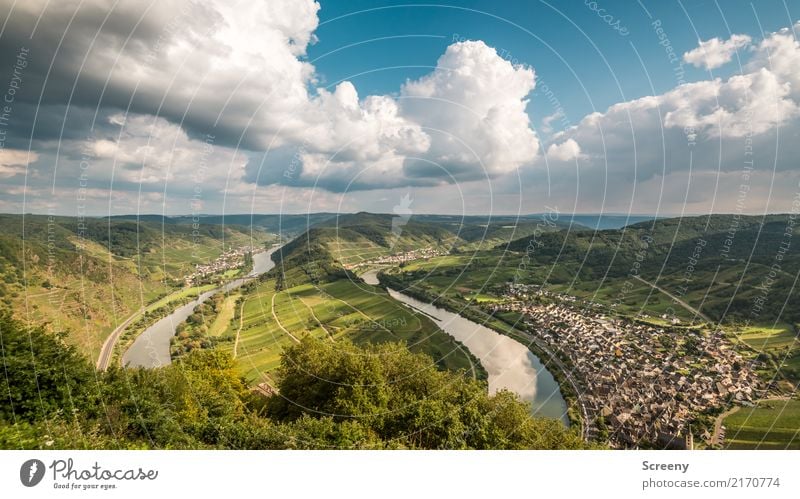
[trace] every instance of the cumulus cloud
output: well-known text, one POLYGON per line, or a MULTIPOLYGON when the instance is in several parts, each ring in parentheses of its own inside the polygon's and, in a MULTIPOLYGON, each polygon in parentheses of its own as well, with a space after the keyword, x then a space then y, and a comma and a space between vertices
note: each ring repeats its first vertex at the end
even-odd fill
POLYGON ((699 46, 692 50, 684 53, 683 60, 697 67, 703 67, 709 70, 718 68, 731 61, 732 57, 738 50, 748 46, 751 42, 751 36, 740 34, 735 34, 726 40, 722 40, 716 37, 708 40, 699 42, 699 46))
POLYGON ((800 47, 790 28, 767 35, 752 46, 742 72, 727 79, 720 78, 684 84, 658 95, 644 97, 612 105, 604 111, 589 114, 575 125, 553 135, 546 159, 566 158, 577 152, 580 158, 580 170, 572 164, 539 162, 523 172, 524 192, 533 199, 552 195, 582 211, 605 209, 637 212, 686 213, 742 211, 746 212, 785 211, 791 208, 791 200, 800 185, 800 172, 796 160, 800 152, 800 47), (740 200, 742 190, 748 193, 740 200), (573 140, 576 146, 566 146, 573 140))
MULTIPOLYGON (((554 139, 564 145, 570 140, 575 141, 588 167, 607 174, 634 175, 638 181, 688 168, 734 170, 741 169, 745 156, 752 156, 778 169, 795 168, 786 149, 797 149, 791 141, 777 142, 780 136, 789 138, 798 134, 800 123, 800 95, 795 86, 800 76, 800 46, 787 29, 767 36, 757 47, 752 59, 746 66, 748 72, 727 78, 702 81, 681 85, 661 95, 645 97, 613 105, 603 113, 597 112, 584 117, 577 125, 555 135, 554 139)), ((566 152, 551 147, 552 152, 566 152)))
POLYGON ((573 160, 579 157, 581 152, 580 147, 576 141, 570 138, 559 144, 551 144, 547 150, 547 155, 549 159, 560 161, 568 161, 573 160))
MULTIPOLYGON (((459 178, 466 169, 472 175, 492 175, 510 172, 533 160, 539 149, 539 142, 530 125, 526 109, 528 102, 527 97, 535 87, 535 75, 533 69, 523 66, 515 66, 499 56, 495 50, 481 41, 467 41, 450 45, 438 61, 434 71, 418 80, 406 82, 401 91, 401 103, 404 114, 422 124, 434 136, 427 159, 459 178)), ((406 167, 413 172, 418 167, 422 172, 430 169, 424 165, 411 164, 406 167)))
MULTIPOLYGON (((472 41, 451 44, 430 74, 404 84, 397 95, 360 95, 353 84, 345 80, 332 89, 320 88, 315 67, 303 57, 315 38, 320 4, 312 0, 275 0, 251 2, 166 0, 149 4, 131 0, 99 0, 88 7, 75 0, 54 3, 36 0, 21 5, 4 36, 4 41, 30 44, 37 57, 26 70, 26 87, 18 107, 38 106, 40 94, 44 104, 36 111, 39 116, 53 115, 55 119, 33 131, 33 113, 28 113, 30 131, 19 125, 19 141, 31 136, 41 145, 77 152, 90 140, 94 157, 113 158, 127 165, 140 164, 142 155, 181 161, 179 150, 151 134, 147 145, 132 151, 131 139, 86 138, 99 128, 112 135, 124 109, 128 120, 156 116, 159 132, 173 138, 178 128, 186 133, 181 142, 214 135, 216 147, 248 151, 250 165, 242 178, 265 185, 276 183, 332 189, 369 189, 399 185, 429 185, 502 175, 532 161, 540 147, 525 110, 535 81, 533 69, 511 64, 482 42, 472 41), (292 178, 283 175, 288 161, 296 161, 292 178), (82 123, 80 132, 65 123, 82 123), (36 37, 27 39, 38 22, 36 37), (68 112, 58 108, 69 102, 68 112)), ((156 176, 145 175, 142 179, 156 181, 156 176)))
POLYGON ((247 179, 266 185, 278 182, 296 186, 316 186, 336 191, 372 189, 405 186, 424 186, 493 177, 511 172, 535 160, 539 149, 539 142, 526 112, 527 98, 536 83, 532 68, 513 65, 499 56, 494 49, 479 41, 467 41, 450 44, 431 73, 403 85, 398 96, 374 95, 360 100, 355 87, 349 82, 340 83, 332 93, 321 88, 308 107, 308 124, 301 146, 273 148, 248 166, 247 179))
MULTIPOLYGON (((33 54, 14 104, 14 124, 0 153, 0 172, 10 192, 21 185, 27 170, 30 188, 74 189, 81 157, 91 156, 90 191, 98 195, 105 189, 139 191, 151 203, 167 202, 170 196, 191 196, 198 164, 208 164, 202 186, 204 199, 252 195, 255 189, 267 190, 271 201, 287 188, 298 199, 317 199, 306 195, 308 186, 324 189, 329 203, 341 192, 358 191, 414 187, 431 192, 461 192, 462 184, 477 180, 504 181, 518 172, 542 186, 543 158, 556 163, 552 173, 553 192, 569 192, 578 185, 607 186, 608 192, 683 176, 689 171, 735 173, 750 152, 757 163, 785 172, 797 167, 791 160, 800 154, 800 46, 789 27, 755 42, 745 35, 709 40, 683 55, 686 62, 712 70, 731 60, 736 51, 747 47, 744 71, 734 77, 688 83, 658 95, 623 102, 584 117, 576 126, 569 126, 561 111, 540 120, 549 140, 545 155, 529 120, 528 101, 537 81, 533 68, 511 63, 482 41, 465 41, 449 45, 429 73, 406 82, 390 95, 367 95, 348 80, 323 89, 316 67, 304 57, 317 31, 319 3, 312 0, 276 0, 248 2, 169 0, 144 3, 134 0, 59 1, 32 0, 17 4, 5 28, 0 80, 8 81, 13 55, 8 47, 28 46, 33 54), (560 164, 581 159, 580 170, 560 164), (558 120, 564 129, 550 136, 558 120)), ((708 191, 694 190, 692 200, 708 191)), ((480 189, 464 188, 476 197, 480 189)))
POLYGON ((559 108, 553 113, 542 118, 542 128, 541 128, 544 133, 548 134, 553 132, 553 122, 558 120, 559 121, 564 122, 566 117, 563 109, 559 108))
POLYGON ((278 130, 288 139, 306 128, 296 112, 309 102, 308 86, 314 82, 314 67, 301 59, 318 24, 318 3, 311 0, 276 0, 253 2, 166 0, 155 2, 100 0, 87 5, 75 0, 55 2, 33 0, 19 4, 3 37, 7 46, 27 46, 35 56, 25 71, 25 91, 18 96, 18 101, 38 104, 41 93, 44 105, 69 102, 72 107, 128 109, 132 113, 158 115, 183 127, 191 135, 200 136, 213 131, 226 144, 257 148, 264 147, 278 130), (35 36, 29 39, 35 25, 35 36))

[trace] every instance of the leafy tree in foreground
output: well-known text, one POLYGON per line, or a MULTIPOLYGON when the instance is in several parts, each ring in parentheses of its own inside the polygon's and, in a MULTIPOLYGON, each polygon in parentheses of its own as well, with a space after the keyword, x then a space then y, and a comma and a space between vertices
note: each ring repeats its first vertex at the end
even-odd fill
POLYGON ((344 448, 384 449, 389 448, 578 448, 584 445, 579 436, 555 421, 532 418, 527 406, 507 391, 489 397, 485 384, 458 373, 438 371, 428 356, 410 353, 401 343, 360 348, 348 342, 329 343, 308 339, 286 351, 281 362, 279 393, 266 399, 248 390, 229 354, 218 350, 200 350, 189 353, 168 366, 157 369, 125 369, 114 367, 104 373, 95 372, 91 363, 60 338, 39 328, 28 328, 6 314, 0 316, 0 355, 5 373, 0 400, 0 448, 65 448, 69 449, 162 448, 311 449, 344 448))
POLYGON ((575 432, 566 430, 558 421, 532 418, 527 405, 510 392, 503 391, 489 397, 485 384, 459 374, 437 370, 429 356, 409 352, 403 344, 384 344, 361 348, 347 342, 328 343, 307 337, 301 344, 289 348, 284 354, 279 372, 279 395, 270 398, 268 416, 280 422, 296 421, 301 418, 327 418, 339 423, 356 422, 384 441, 414 448, 581 448, 584 444, 575 432))

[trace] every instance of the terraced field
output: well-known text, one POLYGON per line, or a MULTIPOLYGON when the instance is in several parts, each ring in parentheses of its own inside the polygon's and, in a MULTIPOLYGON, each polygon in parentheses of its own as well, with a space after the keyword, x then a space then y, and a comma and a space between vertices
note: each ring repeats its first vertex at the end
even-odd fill
MULTIPOLYGON (((269 373, 279 366, 279 355, 286 346, 309 335, 328 341, 336 341, 345 337, 356 343, 378 343, 388 341, 405 341, 411 351, 426 353, 433 357, 440 368, 471 370, 473 360, 459 348, 459 344, 423 315, 415 313, 394 300, 382 289, 357 282, 342 280, 320 285, 305 284, 276 293, 274 280, 264 282, 247 295, 242 317, 237 350, 237 358, 248 381, 270 381, 269 373)), ((225 334, 236 335, 240 323, 234 319, 225 334)))
POLYGON ((743 408, 725 418, 724 423, 726 427, 726 447, 733 449, 800 449, 800 400, 774 400, 761 402, 756 408, 743 408))

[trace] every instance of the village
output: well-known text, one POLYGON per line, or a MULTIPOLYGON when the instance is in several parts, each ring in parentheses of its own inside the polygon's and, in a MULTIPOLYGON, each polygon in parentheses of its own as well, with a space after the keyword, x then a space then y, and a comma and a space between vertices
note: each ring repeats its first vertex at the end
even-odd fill
POLYGON ((259 249, 250 246, 242 246, 224 252, 214 260, 207 264, 196 264, 193 272, 185 277, 185 282, 187 286, 191 286, 200 284, 208 277, 233 269, 237 269, 246 263, 249 254, 250 256, 259 249))
POLYGON ((401 265, 414 260, 426 260, 435 257, 448 254, 448 251, 431 247, 417 249, 395 254, 382 256, 356 263, 348 264, 343 265, 345 269, 354 271, 358 269, 375 265, 401 265))
MULTIPOLYGON (((732 347, 721 332, 702 333, 691 329, 671 329, 667 331, 659 327, 607 316, 597 309, 576 307, 574 296, 563 299, 537 286, 511 283, 507 285, 505 301, 492 307, 498 311, 513 311, 523 314, 525 326, 562 355, 572 369, 571 375, 583 386, 579 396, 590 417, 607 428, 609 442, 612 446, 626 448, 653 445, 660 447, 691 449, 693 445, 690 423, 697 415, 733 402, 746 405, 756 399, 760 383, 751 366, 732 347), (551 298, 539 301, 536 297, 551 298)), ((703 440, 710 440, 711 434, 702 434, 703 440)))

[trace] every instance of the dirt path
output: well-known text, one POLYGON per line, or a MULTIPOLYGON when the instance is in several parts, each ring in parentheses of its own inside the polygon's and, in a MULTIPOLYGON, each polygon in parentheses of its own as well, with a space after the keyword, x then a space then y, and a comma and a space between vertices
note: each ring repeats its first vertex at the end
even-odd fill
POLYGON ((299 301, 305 305, 308 309, 312 316, 315 321, 327 334, 328 339, 332 342, 335 340, 333 335, 318 318, 315 313, 312 307, 305 302, 302 298, 298 297, 299 301))
POLYGON ((273 293, 271 301, 271 312, 273 317, 277 324, 281 329, 283 331, 297 343, 300 343, 300 340, 297 338, 282 325, 275 312, 275 298, 278 293, 273 293))
POLYGON ((248 297, 242 297, 244 298, 241 305, 240 310, 240 317, 239 326, 237 330, 233 351, 233 357, 236 358, 238 353, 238 345, 241 331, 243 327, 243 323, 244 307, 248 297))
POLYGON ((716 322, 681 299, 655 284, 650 282, 643 279, 639 276, 634 276, 634 278, 641 282, 650 286, 654 289, 664 294, 680 305, 685 309, 690 312, 700 317, 705 321, 711 324, 716 322))
POLYGON ((324 291, 320 290, 324 295, 340 302, 346 305, 353 310, 361 315, 368 320, 394 337, 397 336, 390 330, 356 307, 348 302, 330 294, 324 291))

